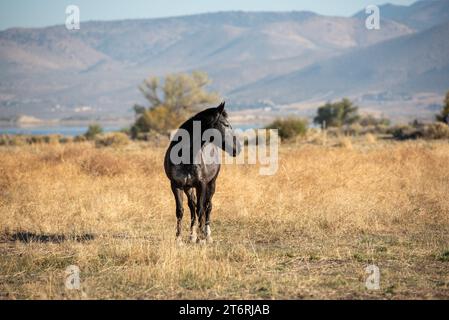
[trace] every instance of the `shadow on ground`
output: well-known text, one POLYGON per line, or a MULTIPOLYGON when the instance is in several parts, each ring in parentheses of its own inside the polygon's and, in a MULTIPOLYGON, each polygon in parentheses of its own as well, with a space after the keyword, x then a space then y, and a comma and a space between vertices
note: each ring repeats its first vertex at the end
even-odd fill
POLYGON ((61 243, 67 241, 84 242, 94 240, 95 236, 92 234, 87 234, 68 236, 60 234, 38 234, 30 232, 21 231, 21 232, 12 233, 12 234, 7 233, 0 236, 0 242, 11 242, 34 243, 61 243))

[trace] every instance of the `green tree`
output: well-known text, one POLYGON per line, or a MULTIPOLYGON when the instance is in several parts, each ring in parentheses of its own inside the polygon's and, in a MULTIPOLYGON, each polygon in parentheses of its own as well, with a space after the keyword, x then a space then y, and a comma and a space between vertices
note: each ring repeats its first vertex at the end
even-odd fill
POLYGON ((92 140, 94 139, 96 135, 103 133, 103 131, 102 127, 98 124, 93 124, 89 125, 88 129, 84 135, 88 140, 92 140))
POLYGON ((204 88, 211 83, 206 73, 196 71, 191 74, 168 74, 162 84, 158 77, 150 77, 143 82, 139 88, 142 93, 149 103, 148 107, 137 105, 133 106, 137 119, 131 130, 134 139, 140 133, 154 131, 161 133, 166 133, 169 129, 174 129, 190 116, 201 108, 213 103, 218 102, 219 98, 218 94, 207 92, 204 88))
POLYGON ((314 119, 314 123, 318 124, 322 126, 331 127, 340 127, 344 125, 349 125, 358 121, 359 119, 358 111, 358 107, 353 104, 349 99, 345 98, 340 101, 333 103, 329 102, 322 106, 317 109, 317 115, 314 119))
POLYGON ((436 117, 437 121, 442 122, 448 123, 449 119, 449 90, 446 94, 444 102, 444 105, 440 113, 436 117))
POLYGON ((133 107, 133 111, 135 112, 136 116, 142 115, 146 110, 147 109, 143 106, 136 104, 133 107))
POLYGON ((295 118, 291 117, 286 119, 277 119, 266 127, 266 129, 278 129, 278 133, 281 140, 286 140, 297 137, 298 135, 303 136, 306 134, 308 126, 307 120, 299 118, 295 118))

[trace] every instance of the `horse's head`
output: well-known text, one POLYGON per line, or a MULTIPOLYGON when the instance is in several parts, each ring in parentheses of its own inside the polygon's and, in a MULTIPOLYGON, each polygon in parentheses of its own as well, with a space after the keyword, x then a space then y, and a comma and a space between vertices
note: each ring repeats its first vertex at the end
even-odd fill
POLYGON ((210 127, 211 129, 215 129, 219 131, 222 137, 221 141, 214 141, 214 145, 215 144, 226 152, 235 157, 240 153, 241 149, 240 143, 235 135, 231 125, 228 120, 228 116, 226 110, 224 109, 225 105, 225 102, 223 102, 217 107, 212 109, 212 119, 210 127))

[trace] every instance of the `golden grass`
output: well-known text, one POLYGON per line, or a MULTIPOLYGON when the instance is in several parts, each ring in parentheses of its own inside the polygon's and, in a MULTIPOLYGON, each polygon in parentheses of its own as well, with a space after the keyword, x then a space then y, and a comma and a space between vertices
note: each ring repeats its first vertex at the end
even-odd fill
MULTIPOLYGON (((283 146, 280 150, 280 168, 275 176, 259 176, 257 166, 225 166, 219 178, 212 216, 212 232, 215 242, 210 245, 176 245, 174 201, 162 166, 164 149, 134 143, 120 149, 107 148, 97 149, 88 143, 8 147, 0 147, 0 297, 8 299, 21 298, 45 299, 120 298, 190 299, 199 298, 287 299, 310 298, 449 298, 449 144, 445 142, 362 143, 350 141, 341 147, 305 144, 283 146), (380 291, 370 291, 365 288, 365 266, 376 263, 381 273, 380 291), (65 268, 75 264, 81 269, 81 290, 68 290, 64 288, 65 268)), ((188 239, 189 212, 186 205, 183 238, 188 239)))

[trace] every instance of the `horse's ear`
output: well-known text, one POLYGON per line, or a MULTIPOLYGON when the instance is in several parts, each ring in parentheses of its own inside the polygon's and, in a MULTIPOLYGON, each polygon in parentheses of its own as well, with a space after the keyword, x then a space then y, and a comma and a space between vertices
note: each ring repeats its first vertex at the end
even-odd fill
POLYGON ((220 114, 222 114, 224 110, 225 105, 225 101, 224 101, 215 109, 217 109, 217 113, 220 114))

